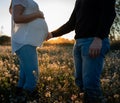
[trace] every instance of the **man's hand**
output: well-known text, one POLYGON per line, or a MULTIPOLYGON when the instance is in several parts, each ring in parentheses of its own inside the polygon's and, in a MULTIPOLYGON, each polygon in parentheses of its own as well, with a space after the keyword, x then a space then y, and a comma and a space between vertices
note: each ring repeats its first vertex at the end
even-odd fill
POLYGON ((52 38, 53 38, 53 36, 51 32, 48 32, 48 37, 47 35, 46 41, 52 38))
POLYGON ((99 38, 95 37, 89 48, 89 53, 90 57, 94 58, 100 55, 100 53, 102 46, 102 40, 99 38))

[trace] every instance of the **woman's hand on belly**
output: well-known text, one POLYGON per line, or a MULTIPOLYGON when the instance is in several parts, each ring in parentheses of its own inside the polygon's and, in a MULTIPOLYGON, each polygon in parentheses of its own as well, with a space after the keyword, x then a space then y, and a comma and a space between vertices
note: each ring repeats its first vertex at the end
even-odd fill
POLYGON ((40 18, 44 19, 44 15, 42 11, 38 11, 37 13, 36 11, 36 15, 39 19, 40 18))

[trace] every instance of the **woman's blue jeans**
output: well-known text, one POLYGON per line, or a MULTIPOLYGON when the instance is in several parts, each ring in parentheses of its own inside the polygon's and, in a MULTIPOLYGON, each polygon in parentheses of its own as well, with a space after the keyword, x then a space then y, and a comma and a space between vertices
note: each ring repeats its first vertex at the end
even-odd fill
POLYGON ((16 52, 17 55, 19 59, 20 67, 20 72, 19 76, 18 87, 21 87, 27 90, 32 91, 36 88, 37 81, 38 77, 38 60, 37 56, 36 47, 34 46, 29 45, 25 45, 22 47, 17 51, 16 52))
POLYGON ((78 87, 85 92, 86 92, 89 97, 93 97, 100 96, 102 95, 100 85, 100 79, 101 73, 103 69, 104 60, 105 54, 109 51, 110 47, 109 39, 107 38, 106 37, 103 41, 102 39, 102 47, 101 52, 99 56, 95 58, 91 58, 89 55, 89 47, 92 42, 94 38, 86 38, 84 39, 77 39, 75 44, 74 46, 73 53, 74 57, 75 71, 75 82, 78 87))

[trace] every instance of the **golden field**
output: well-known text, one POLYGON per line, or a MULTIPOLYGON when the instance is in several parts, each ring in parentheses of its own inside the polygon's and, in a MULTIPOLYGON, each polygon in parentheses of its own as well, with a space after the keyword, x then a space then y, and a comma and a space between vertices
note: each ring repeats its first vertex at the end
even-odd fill
MULTIPOLYGON (((37 49, 38 51, 38 58, 40 73, 38 88, 38 90, 40 93, 40 99, 39 103, 82 103, 78 93, 78 89, 75 84, 74 81, 74 68, 72 52, 73 44, 74 41, 70 42, 62 43, 64 42, 59 42, 55 45, 54 42, 49 43, 45 43, 42 47, 37 49)), ((14 89, 17 83, 18 79, 19 69, 18 60, 16 56, 11 54, 11 47, 9 46, 0 46, 0 103, 14 103, 15 99, 15 98, 11 96, 14 94, 14 89)), ((120 50, 111 50, 107 55, 105 60, 105 64, 103 72, 101 77, 101 81, 103 92, 106 102, 107 103, 120 103, 120 54, 120 50)), ((28 101, 28 103, 36 103, 36 101, 28 101)))

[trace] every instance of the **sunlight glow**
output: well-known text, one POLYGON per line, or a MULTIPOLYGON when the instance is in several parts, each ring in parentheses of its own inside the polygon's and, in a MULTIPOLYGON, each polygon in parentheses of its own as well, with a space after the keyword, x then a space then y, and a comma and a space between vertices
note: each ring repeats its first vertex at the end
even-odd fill
MULTIPOLYGON (((76 0, 35 0, 39 5, 40 10, 44 12, 46 22, 47 22, 49 29, 49 31, 55 30, 56 29, 62 25, 66 22, 67 22, 73 10, 74 5, 75 1, 76 0)), ((5 34, 9 36, 10 36, 11 32, 11 15, 9 13, 9 8, 10 2, 9 0, 5 1, 7 0, 2 0, 0 4, 0 14, 3 14, 1 15, 0 24, 0 30, 1 32, 1 27, 3 27, 2 30, 3 34, 5 34)), ((67 38, 71 38, 71 40, 74 36, 74 32, 72 32, 68 34, 63 36, 63 37, 67 38)))

